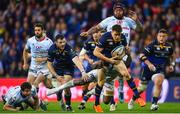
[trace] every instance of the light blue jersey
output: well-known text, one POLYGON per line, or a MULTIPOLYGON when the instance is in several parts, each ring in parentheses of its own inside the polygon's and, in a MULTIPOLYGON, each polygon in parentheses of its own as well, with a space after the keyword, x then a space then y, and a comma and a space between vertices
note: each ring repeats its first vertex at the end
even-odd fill
POLYGON ((21 87, 20 86, 16 86, 12 88, 8 90, 8 91, 5 96, 5 99, 6 103, 7 103, 12 106, 14 107, 19 106, 22 102, 26 101, 32 97, 36 96, 37 95, 36 88, 34 87, 32 87, 30 96, 26 97, 23 97, 21 94, 21 87))
POLYGON ((108 17, 99 23, 100 27, 108 31, 108 32, 111 31, 112 31, 112 26, 117 25, 115 24, 121 25, 122 29, 122 32, 125 36, 127 40, 128 45, 130 41, 130 35, 131 29, 136 29, 136 25, 137 26, 135 21, 128 17, 123 17, 123 19, 121 20, 119 20, 113 16, 110 17, 108 17))
POLYGON ((27 40, 27 44, 26 44, 25 48, 29 50, 31 54, 31 61, 30 68, 29 72, 33 73, 34 76, 37 76, 38 74, 38 72, 40 72, 46 75, 47 75, 49 71, 47 67, 47 61, 41 62, 37 62, 36 63, 35 58, 39 58, 39 57, 43 58, 47 58, 48 56, 48 51, 50 47, 53 43, 52 40, 47 37, 45 37, 42 41, 38 41, 35 37, 34 35, 33 37, 32 37, 27 40))

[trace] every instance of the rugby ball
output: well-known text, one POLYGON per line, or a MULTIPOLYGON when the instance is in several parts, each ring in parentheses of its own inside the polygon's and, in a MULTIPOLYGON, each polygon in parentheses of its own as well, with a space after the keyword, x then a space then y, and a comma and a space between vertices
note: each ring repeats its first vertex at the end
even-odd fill
POLYGON ((114 48, 111 52, 112 57, 117 56, 118 56, 118 59, 122 59, 126 54, 125 51, 125 47, 123 46, 118 46, 114 48))

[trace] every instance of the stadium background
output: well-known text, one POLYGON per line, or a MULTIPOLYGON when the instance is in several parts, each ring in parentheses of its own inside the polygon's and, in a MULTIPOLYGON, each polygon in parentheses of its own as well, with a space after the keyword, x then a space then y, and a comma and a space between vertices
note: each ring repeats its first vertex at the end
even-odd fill
MULTIPOLYGON (((108 16, 112 15, 112 8, 113 4, 112 0, 21 0, 1 0, 0 3, 0 96, 6 92, 8 88, 14 85, 19 85, 22 79, 24 81, 27 76, 27 71, 22 70, 22 55, 23 49, 27 39, 33 35, 33 24, 38 21, 43 22, 46 29, 46 35, 53 40, 54 36, 58 33, 64 34, 67 39, 69 44, 78 52, 79 52, 85 39, 79 37, 80 32, 87 30, 95 24, 96 24, 108 16), (11 83, 14 82, 15 84, 11 83)), ((132 31, 131 38, 131 53, 133 60, 130 70, 132 76, 138 78, 140 74, 140 62, 138 56, 142 49, 154 39, 159 28, 163 27, 167 29, 169 33, 169 41, 173 43, 174 46, 176 62, 175 67, 175 72, 166 74, 167 82, 165 88, 167 94, 164 93, 166 97, 165 101, 172 102, 180 102, 180 58, 180 0, 123 0, 124 4, 126 5, 127 9, 131 9, 137 13, 140 19, 143 24, 143 32, 136 32, 132 31)), ((75 77, 79 77, 81 75, 77 69, 75 72, 75 77)), ((152 83, 146 92, 147 93, 151 92, 152 87, 152 83)), ((149 102, 151 94, 146 94, 146 98, 149 102)), ((117 90, 116 92, 116 99, 117 97, 117 90)))

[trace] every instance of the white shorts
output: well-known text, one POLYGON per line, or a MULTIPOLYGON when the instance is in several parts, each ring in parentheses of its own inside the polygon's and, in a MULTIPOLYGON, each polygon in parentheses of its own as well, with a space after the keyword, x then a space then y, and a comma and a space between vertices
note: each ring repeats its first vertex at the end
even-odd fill
POLYGON ((52 78, 52 75, 47 67, 42 67, 44 68, 30 68, 28 74, 29 75, 34 75, 32 76, 36 77, 41 74, 47 77, 48 78, 52 78))
POLYGON ((106 82, 103 87, 103 95, 106 96, 113 96, 114 94, 114 81, 112 81, 109 83, 106 82))
POLYGON ((92 78, 93 78, 93 82, 97 82, 98 73, 98 69, 93 69, 95 70, 90 70, 92 71, 88 72, 88 76, 92 78))

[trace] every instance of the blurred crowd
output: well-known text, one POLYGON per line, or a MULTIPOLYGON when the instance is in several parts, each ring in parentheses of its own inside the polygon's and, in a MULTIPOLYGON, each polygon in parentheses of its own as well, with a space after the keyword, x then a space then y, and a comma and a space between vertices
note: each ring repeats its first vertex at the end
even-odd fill
MULTIPOLYGON (((21 0, 1 0, 0 7, 0 77, 19 77, 28 75, 26 70, 25 72, 22 68, 23 61, 22 56, 23 49, 28 38, 34 35, 33 30, 33 24, 36 22, 42 22, 46 29, 46 35, 53 40, 54 36, 58 33, 64 34, 67 39, 69 44, 77 51, 79 52, 85 39, 78 36, 83 31, 87 30, 94 25, 98 23, 103 19, 107 17, 112 15, 113 0, 21 0)), ((131 50, 133 61, 131 67, 131 74, 134 76, 139 76, 140 72, 140 62, 138 56, 142 49, 154 39, 159 28, 164 28, 168 30, 169 34, 168 40, 173 43, 175 52, 175 63, 176 61, 175 69, 175 73, 169 76, 180 76, 180 6, 180 0, 126 0, 122 2, 127 6, 126 10, 133 10, 138 14, 139 18, 143 24, 143 32, 136 32, 132 31, 131 40, 131 50)))

